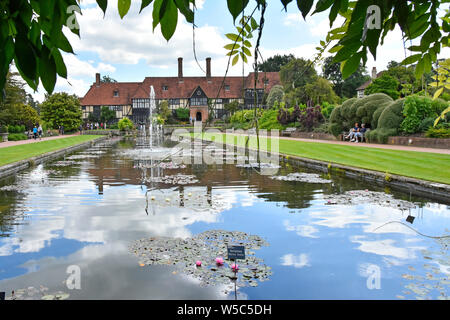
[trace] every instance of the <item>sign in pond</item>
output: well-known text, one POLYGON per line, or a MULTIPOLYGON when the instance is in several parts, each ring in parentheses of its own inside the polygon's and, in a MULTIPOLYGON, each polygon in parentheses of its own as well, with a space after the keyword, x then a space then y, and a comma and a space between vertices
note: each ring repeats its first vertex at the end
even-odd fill
POLYGON ((245 247, 243 246, 229 246, 227 247, 228 255, 228 259, 231 260, 241 259, 245 259, 245 247))

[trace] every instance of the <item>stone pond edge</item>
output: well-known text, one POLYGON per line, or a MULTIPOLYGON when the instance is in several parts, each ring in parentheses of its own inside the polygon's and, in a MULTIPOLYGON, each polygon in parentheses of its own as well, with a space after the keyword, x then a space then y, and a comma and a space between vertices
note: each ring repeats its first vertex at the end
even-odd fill
MULTIPOLYGON (((318 160, 280 153, 275 153, 282 161, 327 173, 339 174, 354 179, 362 179, 366 181, 375 183, 381 186, 387 186, 400 191, 409 192, 414 195, 422 196, 450 204, 450 185, 426 180, 393 174, 387 172, 385 173, 377 171, 343 165, 326 161, 318 160)), ((245 150, 245 148, 230 144, 225 144, 230 147, 234 147, 240 150, 245 150)), ((220 146, 221 143, 212 142, 220 146)), ((257 149, 250 148, 252 151, 257 149)))
POLYGON ((94 145, 99 142, 109 139, 109 136, 104 136, 75 145, 46 153, 33 157, 2 166, 0 166, 0 179, 5 178, 16 173, 29 168, 29 167, 49 161, 56 159, 66 154, 81 150, 89 147, 94 145))

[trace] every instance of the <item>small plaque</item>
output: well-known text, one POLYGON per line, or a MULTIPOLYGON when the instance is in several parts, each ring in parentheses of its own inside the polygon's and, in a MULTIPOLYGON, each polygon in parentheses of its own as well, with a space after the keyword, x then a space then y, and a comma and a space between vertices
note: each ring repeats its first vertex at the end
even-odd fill
POLYGON ((231 260, 241 259, 245 259, 245 246, 230 246, 227 248, 228 254, 228 259, 231 260))

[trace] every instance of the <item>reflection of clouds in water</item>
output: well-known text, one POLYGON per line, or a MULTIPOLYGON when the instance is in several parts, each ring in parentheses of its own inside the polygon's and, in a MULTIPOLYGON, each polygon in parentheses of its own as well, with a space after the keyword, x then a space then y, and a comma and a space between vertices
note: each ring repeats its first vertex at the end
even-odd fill
POLYGON ((318 236, 314 234, 316 233, 320 230, 312 226, 308 225, 294 225, 296 226, 291 225, 289 221, 284 219, 283 224, 285 227, 286 231, 295 231, 298 235, 303 237, 318 238, 318 236))
MULTIPOLYGON (((50 245, 52 240, 60 237, 57 231, 62 230, 64 238, 82 242, 99 243, 113 242, 120 239, 125 240, 131 240, 148 235, 186 238, 192 235, 186 227, 197 222, 212 223, 217 222, 219 213, 230 209, 239 201, 248 204, 253 202, 256 196, 247 192, 241 192, 238 197, 236 191, 229 189, 212 189, 211 196, 213 205, 216 198, 220 200, 220 205, 215 208, 201 208, 208 198, 206 187, 188 187, 184 188, 184 194, 201 195, 200 199, 204 200, 199 208, 188 208, 189 200, 184 199, 186 207, 179 207, 179 199, 167 206, 153 205, 149 199, 149 216, 145 212, 145 190, 141 190, 139 186, 123 187, 111 187, 105 186, 103 196, 98 196, 95 191, 95 185, 89 181, 71 181, 57 188, 34 188, 35 195, 26 195, 21 206, 35 218, 38 215, 49 215, 44 219, 34 219, 30 223, 17 226, 19 237, 3 238, 0 243, 0 256, 7 256, 16 253, 38 252, 45 247, 50 245), (60 207, 54 209, 54 203, 60 207)), ((181 197, 179 191, 174 189, 164 189, 164 195, 174 199, 181 197)))
POLYGON ((308 266, 310 266, 309 260, 309 256, 303 253, 299 255, 289 254, 287 254, 281 257, 282 265, 285 266, 292 266, 296 268, 302 268, 308 266))
POLYGON ((371 253, 384 256, 391 256, 400 259, 415 259, 416 257, 415 251, 420 250, 425 248, 423 247, 416 247, 400 248, 393 245, 397 242, 391 239, 376 240, 374 241, 362 240, 366 238, 363 236, 355 236, 351 238, 352 242, 361 244, 358 249, 364 252, 371 253))

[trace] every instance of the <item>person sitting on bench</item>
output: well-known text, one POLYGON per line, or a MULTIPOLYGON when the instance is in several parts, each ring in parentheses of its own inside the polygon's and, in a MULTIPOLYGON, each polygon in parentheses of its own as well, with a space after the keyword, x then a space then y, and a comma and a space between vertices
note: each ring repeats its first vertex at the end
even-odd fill
POLYGON ((351 129, 349 135, 348 135, 344 138, 349 139, 350 139, 351 142, 354 142, 356 137, 356 133, 359 132, 360 128, 359 129, 359 124, 357 123, 356 122, 354 128, 351 129))
POLYGON ((359 138, 361 138, 361 142, 363 141, 364 137, 364 135, 366 132, 365 124, 362 124, 361 127, 358 132, 355 133, 355 142, 357 143, 359 142, 359 138))

